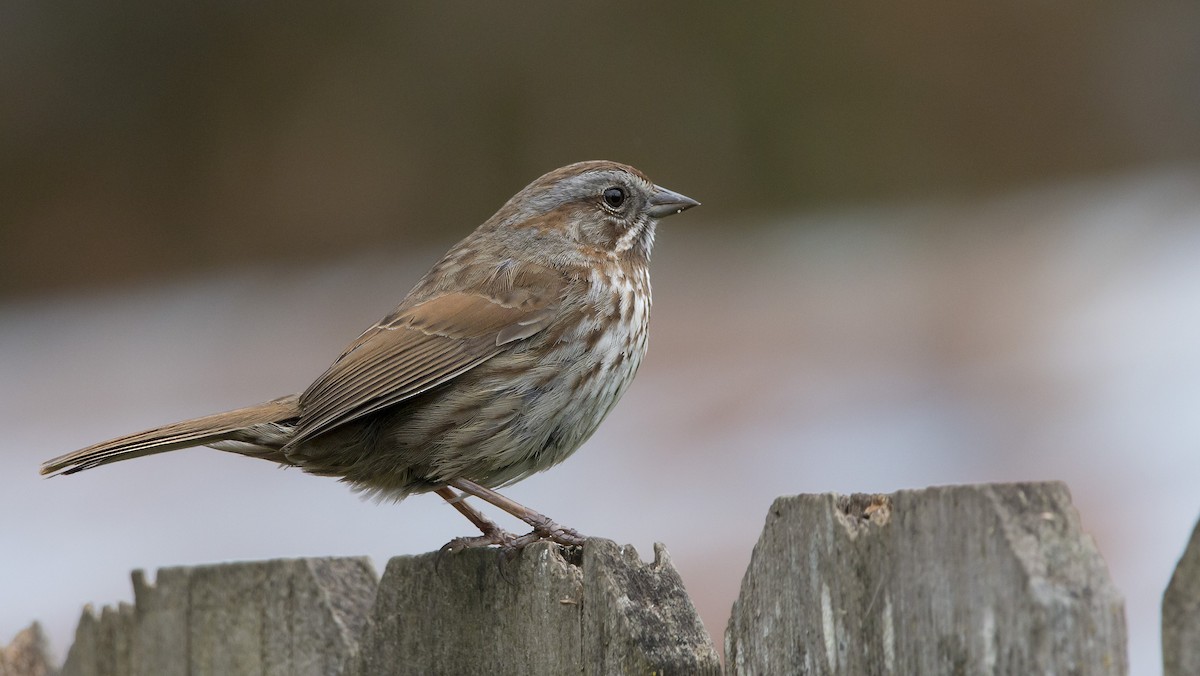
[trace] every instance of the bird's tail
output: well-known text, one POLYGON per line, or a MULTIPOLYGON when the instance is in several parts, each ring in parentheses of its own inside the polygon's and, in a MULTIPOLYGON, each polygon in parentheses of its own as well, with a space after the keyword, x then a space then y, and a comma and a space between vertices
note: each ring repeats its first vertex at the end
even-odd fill
POLYGON ((96 444, 45 462, 40 469, 42 475, 71 474, 106 464, 194 446, 211 445, 223 450, 284 462, 283 454, 278 451, 290 438, 291 421, 299 416, 298 397, 293 395, 249 407, 171 424, 96 444))

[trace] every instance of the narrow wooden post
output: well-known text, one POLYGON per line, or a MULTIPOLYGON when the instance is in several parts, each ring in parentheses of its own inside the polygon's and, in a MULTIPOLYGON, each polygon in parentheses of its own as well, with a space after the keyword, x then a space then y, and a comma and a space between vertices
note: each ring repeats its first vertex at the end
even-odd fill
POLYGON ((871 496, 806 495, 780 498, 772 506, 729 622, 725 640, 729 674, 1081 674, 1098 675, 1127 673, 1126 639, 1123 603, 1091 538, 1084 534, 1065 485, 1057 483, 944 487, 871 496))
POLYGON ((104 609, 98 618, 89 607, 85 610, 62 672, 62 676, 196 676, 204 674, 323 675, 342 673, 352 659, 376 589, 376 575, 366 558, 327 558, 240 563, 160 570, 155 586, 147 583, 141 570, 133 573, 135 604, 104 609))
POLYGON ((1162 608, 1162 644, 1164 667, 1164 676, 1193 676, 1200 673, 1200 522, 1193 531, 1185 550, 1177 565, 1163 597, 1162 608))

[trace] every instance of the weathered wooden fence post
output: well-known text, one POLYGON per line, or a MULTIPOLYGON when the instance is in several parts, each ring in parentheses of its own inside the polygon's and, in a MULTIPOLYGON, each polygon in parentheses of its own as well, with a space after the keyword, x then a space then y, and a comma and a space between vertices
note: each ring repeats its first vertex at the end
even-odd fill
MULTIPOLYGON (((720 674, 722 665, 664 549, 656 545, 654 562, 642 563, 632 548, 592 539, 580 552, 540 542, 506 562, 493 550, 395 557, 380 582, 365 559, 311 559, 163 569, 153 586, 134 573, 135 603, 83 614, 62 676, 256 674, 355 676, 453 673, 720 674)), ((1126 674, 1127 666, 1123 604, 1091 539, 1083 532, 1064 485, 1043 483, 945 487, 873 496, 806 495, 777 499, 756 546, 726 633, 726 674, 898 674, 1126 674)), ((1164 599, 1166 674, 1200 674, 1200 535, 1195 534, 1164 599)), ((36 626, 0 653, 0 676, 42 676, 52 673, 36 626)))
POLYGON ((1200 673, 1200 522, 1193 531, 1184 553, 1178 563, 1163 597, 1162 608, 1162 645, 1164 669, 1164 676, 1193 676, 1200 673))
POLYGON ((1123 604, 1091 539, 1083 533, 1065 485, 1056 483, 942 487, 877 496, 803 495, 776 499, 745 576, 725 637, 728 673, 769 675, 784 674, 1125 674, 1127 665, 1123 604))
POLYGON ((135 604, 103 609, 98 619, 89 608, 83 614, 61 676, 191 676, 201 674, 309 675, 342 673, 357 653, 357 644, 376 592, 376 574, 366 558, 315 558, 160 569, 154 586, 147 583, 141 570, 133 573, 135 604))
POLYGON ((0 646, 0 676, 51 676, 56 673, 51 659, 48 654, 46 638, 39 624, 35 622, 17 634, 7 646, 0 646))
POLYGON ((657 546, 653 563, 642 563, 632 548, 592 539, 573 562, 565 559, 559 547, 541 542, 525 549, 514 560, 502 562, 496 550, 470 550, 456 554, 395 557, 379 583, 366 559, 303 559, 163 569, 152 586, 139 571, 134 574, 135 603, 104 609, 98 618, 90 608, 85 611, 62 673, 66 676, 338 675, 435 674, 720 674, 720 659, 663 547, 657 546))
POLYGON ((361 654, 358 675, 411 674, 647 674, 720 675, 720 661, 708 633, 703 627, 664 548, 656 545, 654 562, 642 564, 633 548, 604 540, 589 540, 578 560, 566 561, 559 547, 542 542, 525 549, 514 561, 501 563, 493 550, 475 550, 439 559, 437 554, 393 558, 387 566, 361 654))

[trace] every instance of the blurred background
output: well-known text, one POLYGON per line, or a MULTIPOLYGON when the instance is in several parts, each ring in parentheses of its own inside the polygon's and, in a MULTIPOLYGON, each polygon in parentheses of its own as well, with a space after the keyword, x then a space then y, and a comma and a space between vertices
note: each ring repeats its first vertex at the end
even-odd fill
POLYGON ((389 310, 440 254, 539 174, 574 160, 606 158, 630 163, 705 205, 661 225, 654 264, 655 305, 650 352, 636 384, 594 438, 570 461, 507 492, 580 531, 634 544, 647 557, 653 541, 665 541, 717 643, 772 498, 802 492, 883 492, 957 482, 1066 480, 1127 601, 1133 674, 1159 672, 1158 601, 1200 509, 1200 3, 1161 1, 1033 2, 639 3, 131 2, 78 4, 56 0, 0 5, 0 600, 0 643, 35 618, 46 624, 58 654, 66 652, 83 603, 131 600, 128 570, 223 560, 369 554, 381 571, 390 555, 431 551, 470 526, 434 496, 375 506, 333 482, 198 448, 57 480, 38 478, 38 462, 107 437, 301 390, 362 330, 389 310))

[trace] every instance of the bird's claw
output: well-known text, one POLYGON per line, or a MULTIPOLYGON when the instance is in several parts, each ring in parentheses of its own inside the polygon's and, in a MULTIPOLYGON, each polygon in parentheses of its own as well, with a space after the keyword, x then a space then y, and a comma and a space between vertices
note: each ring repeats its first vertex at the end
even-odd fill
POLYGON ((540 536, 536 539, 542 539, 551 541, 564 546, 583 546, 587 538, 575 530, 562 526, 547 517, 542 516, 531 524, 535 530, 523 537, 528 537, 535 534, 540 536))
POLYGON ((477 536, 467 536, 454 538, 440 548, 439 554, 454 553, 468 549, 497 545, 503 548, 520 538, 500 528, 496 529, 477 536))

